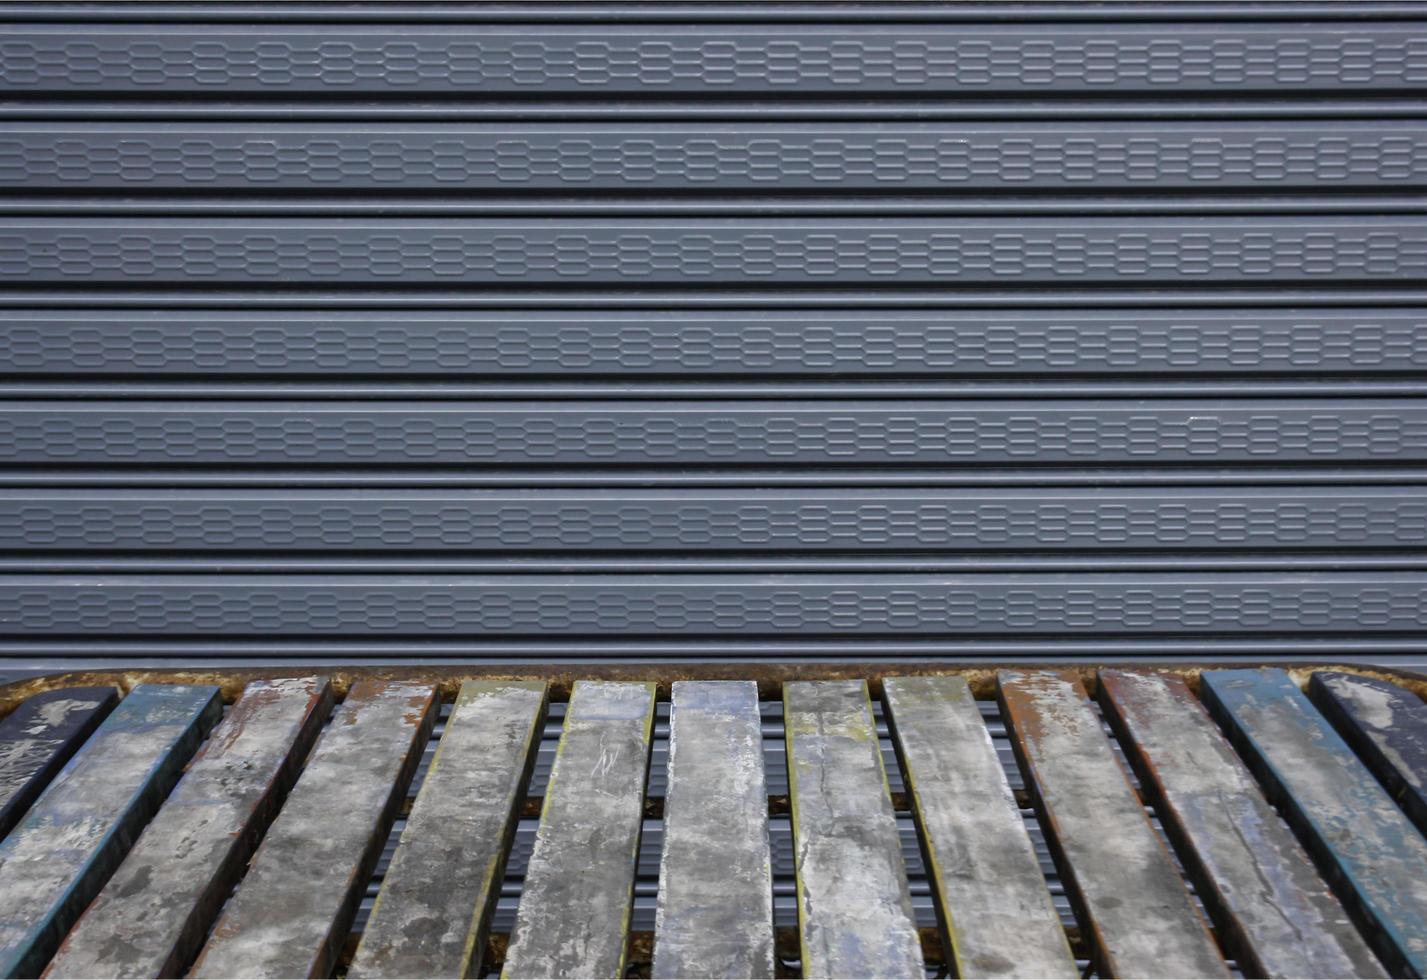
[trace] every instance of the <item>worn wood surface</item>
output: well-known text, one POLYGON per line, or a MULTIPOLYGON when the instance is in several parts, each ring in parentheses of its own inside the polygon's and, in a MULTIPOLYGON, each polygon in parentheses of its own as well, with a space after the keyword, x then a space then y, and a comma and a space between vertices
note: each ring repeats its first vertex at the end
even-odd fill
POLYGON ((668 775, 652 969, 654 978, 772 978, 775 970, 771 864, 768 835, 768 811, 757 684, 750 681, 683 682, 673 684, 668 755, 668 775))
POLYGON ((1427 703, 1403 688, 1385 681, 1338 672, 1315 672, 1310 681, 1310 697, 1384 784, 1422 832, 1427 833, 1427 703))
POLYGON ((792 682, 784 686, 784 713, 794 840, 802 968, 804 977, 923 977, 925 967, 867 685, 857 681, 792 682))
POLYGON ((118 702, 118 695, 113 686, 65 689, 34 695, 0 722, 0 839, 9 833, 43 790, 118 702))
POLYGON ((1257 783, 1182 678, 1150 673, 1102 670, 1099 676, 1101 702, 1145 786, 1149 789, 1162 823, 1180 845, 1180 853, 1233 956, 1249 975, 1273 977, 1381 977, 1387 975, 1343 908, 1315 871, 1312 861, 1260 791, 1257 783))
POLYGON ((511 978, 544 977, 622 978, 623 974, 656 696, 655 684, 579 681, 574 686, 547 791, 503 972, 511 978))
POLYGON ((250 684, 214 732, 112 878, 69 933, 49 967, 46 977, 176 977, 185 973, 222 904, 297 775, 298 769, 330 712, 333 695, 325 678, 258 681, 250 684))
POLYGON ((38 976, 71 925, 108 879, 146 822, 152 817, 206 733, 222 714, 218 689, 209 685, 138 685, 110 713, 0 845, 0 976, 38 976))
POLYGON ((326 977, 330 974, 380 852, 419 761, 439 708, 432 685, 363 682, 355 684, 323 733, 292 793, 254 856, 249 871, 220 918, 190 975, 199 977, 326 977))
POLYGON ((1061 875, 1092 938, 1101 970, 1118 977, 1227 977, 1228 970, 1167 849, 1154 830, 1076 676, 1062 671, 1006 671, 999 673, 1000 700, 1061 875))
POLYGON ((347 977, 464 977, 479 970, 489 919, 499 896, 504 865, 540 736, 545 712, 545 683, 469 681, 462 685, 384 880, 347 977))
POLYGON ((1276 669, 1206 671, 1201 680, 1201 696, 1284 812, 1349 909, 1361 919, 1374 950, 1392 971, 1427 975, 1427 842, 1344 740, 1283 671, 1276 669))
POLYGON ((923 839, 923 847, 958 977, 1076 977, 1080 975, 1020 811, 970 687, 962 677, 905 677, 883 679, 884 699, 923 839))

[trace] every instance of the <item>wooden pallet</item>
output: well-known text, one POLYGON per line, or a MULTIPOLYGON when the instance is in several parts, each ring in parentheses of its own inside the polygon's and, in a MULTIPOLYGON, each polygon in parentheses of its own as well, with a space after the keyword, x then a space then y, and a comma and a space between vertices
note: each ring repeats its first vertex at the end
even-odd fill
POLYGON ((7 976, 764 977, 1080 976, 1088 968, 1104 976, 1371 976, 1427 974, 1426 678, 1353 668, 954 668, 916 664, 870 670, 852 665, 591 667, 577 675, 498 668, 352 669, 331 677, 289 672, 137 672, 46 677, 0 688, 0 806, 8 823, 0 851, 0 972, 7 976), (769 821, 787 817, 794 841, 796 928, 777 926, 769 821), (641 837, 654 821, 662 831, 652 932, 632 928, 641 837), (539 817, 532 851, 522 862, 513 929, 491 930, 518 822, 539 817), (913 824, 938 924, 918 922, 899 823, 913 824), (538 796, 529 785, 548 712, 559 717, 558 746, 538 796), (1032 840, 1043 833, 1074 919, 1058 910, 1032 840), (768 744, 785 746, 788 794, 772 793, 765 765, 768 744), (999 758, 988 717, 1007 728, 1015 763, 999 758), (361 903, 380 862, 379 893, 369 912, 361 903))

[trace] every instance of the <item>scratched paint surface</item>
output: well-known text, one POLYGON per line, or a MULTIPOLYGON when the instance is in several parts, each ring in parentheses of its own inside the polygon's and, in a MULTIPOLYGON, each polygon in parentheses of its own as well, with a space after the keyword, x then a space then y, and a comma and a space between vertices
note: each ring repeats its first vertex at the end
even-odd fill
POLYGON ((1317 706, 1338 725, 1339 730, 1375 770, 1420 829, 1427 834, 1427 703, 1401 687, 1379 679, 1335 672, 1319 672, 1312 674, 1310 691, 1317 706))
POLYGON ((0 976, 35 974, 42 968, 73 921, 98 891, 137 833, 153 813, 208 729, 222 713, 217 686, 140 684, 118 704, 0 846, 0 976))
POLYGON ((805 977, 923 977, 926 970, 866 683, 855 681, 794 682, 783 686, 803 971, 805 977))
POLYGON ((330 709, 331 693, 325 678, 303 678, 252 682, 248 685, 130 852, 125 861, 71 931, 50 966, 49 977, 133 977, 178 976, 185 972, 219 906, 269 819, 274 788, 286 770, 294 775, 296 764, 310 746, 330 709))
POLYGON ((251 868, 221 916, 191 975, 200 977, 325 977, 331 970, 381 846, 416 767, 437 711, 432 685, 365 681, 353 685, 313 752, 291 795, 252 860, 251 868))
POLYGON ((663 846, 655 921, 654 978, 772 978, 775 969, 771 864, 768 838, 767 799, 757 684, 751 681, 678 682, 673 683, 663 846))
POLYGON ((577 681, 574 686, 555 759, 505 963, 504 976, 618 978, 623 973, 656 694, 655 684, 593 681, 577 681))
POLYGON ((1254 973, 1274 977, 1379 977, 1387 975, 1342 907, 1316 873, 1310 858, 1258 789, 1258 785, 1181 677, 1103 669, 1099 675, 1107 710, 1127 736, 1127 749, 1137 753, 1160 797, 1159 815, 1177 826, 1206 872, 1199 880, 1208 882, 1229 919, 1237 942, 1236 957, 1252 965, 1254 973))
POLYGON ((1232 727, 1244 748, 1277 787, 1322 859, 1328 861, 1367 917, 1377 926, 1379 956, 1397 958, 1420 976, 1427 973, 1427 842, 1341 737, 1282 669, 1206 671, 1201 682, 1206 702, 1222 722, 1232 727))
POLYGON ((1014 796, 969 685, 960 677, 904 677, 884 679, 884 696, 917 812, 935 888, 939 893, 959 977, 1080 977, 1079 972, 1014 796))
POLYGON ((1043 822, 1064 853, 1062 877, 1079 892, 1104 968, 1116 976, 1151 977, 1226 977, 1229 973, 1167 850, 1154 831, 1077 679, 1072 674, 1053 671, 1000 671, 1000 697, 1042 807, 1043 822))
POLYGON ((479 968, 488 911, 499 894, 503 864, 544 712, 545 683, 468 681, 463 684, 386 875, 348 977, 462 977, 479 968))
POLYGON ((0 722, 0 839, 7 835, 43 789, 119 700, 116 692, 111 686, 63 689, 33 696, 0 722))

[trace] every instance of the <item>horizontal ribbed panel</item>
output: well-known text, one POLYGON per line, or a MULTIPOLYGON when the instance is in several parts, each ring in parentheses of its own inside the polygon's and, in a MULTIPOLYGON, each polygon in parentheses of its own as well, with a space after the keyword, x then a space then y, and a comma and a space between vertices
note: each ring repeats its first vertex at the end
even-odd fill
POLYGON ((19 635, 122 634, 185 635, 198 633, 296 635, 462 634, 549 635, 774 634, 789 630, 806 636, 908 634, 1275 632, 1280 630, 1419 631, 1427 626, 1427 579, 1415 573, 1304 574, 1281 576, 1224 573, 1210 577, 1165 575, 985 576, 786 576, 606 577, 384 577, 323 581, 305 577, 175 576, 84 578, 0 576, 0 597, 9 631, 19 635))
POLYGON ((566 125, 562 126, 182 125, 156 131, 151 124, 69 126, 13 123, 0 136, 0 186, 33 189, 270 189, 393 188, 405 191, 703 189, 732 190, 1010 190, 1021 189, 1369 188, 1419 184, 1427 179, 1427 134, 1419 128, 1373 123, 1262 124, 1223 122, 1179 125, 1023 124, 1002 126, 859 124, 566 125))
POLYGON ((563 94, 821 93, 1110 92, 1116 94, 1245 91, 1350 92, 1363 89, 1408 90, 1427 81, 1427 22, 1411 22, 1389 28, 1304 26, 1185 25, 1168 32, 1157 26, 1076 25, 865 27, 643 27, 420 28, 416 27, 124 28, 58 29, 16 25, 0 43, 0 84, 15 92, 341 92, 345 93, 452 92, 563 94))
POLYGON ((537 312, 128 312, 49 313, 0 310, 0 357, 12 373, 225 375, 322 374, 525 376, 705 374, 838 375, 1154 374, 1393 372, 1427 369, 1427 309, 1244 311, 911 312, 863 311, 700 313, 666 310, 626 313, 595 311, 537 312))
POLYGON ((0 274, 35 283, 105 283, 241 284, 321 282, 484 285, 501 283, 690 285, 817 284, 967 285, 998 282, 1153 283, 1356 282, 1427 278, 1427 223, 1419 218, 1382 216, 1371 220, 1344 218, 997 220, 702 220, 516 220, 344 222, 223 219, 101 220, 61 219, 0 222, 0 274))
POLYGON ((512 552, 577 549, 590 552, 771 550, 828 551, 1054 550, 1292 548, 1386 548, 1427 546, 1427 493, 1420 487, 1341 490, 1043 490, 611 491, 417 492, 387 491, 0 491, 0 551, 83 550, 337 552, 367 549, 512 552))
POLYGON ((0 404, 0 461, 14 463, 364 463, 480 465, 487 464, 762 464, 779 462, 869 464, 1124 462, 1140 459, 1290 462, 1301 461, 1410 461, 1427 455, 1427 402, 1412 400, 1319 400, 1294 402, 1038 402, 1024 403, 846 402, 835 406, 747 402, 671 404, 641 402, 460 405, 300 403, 261 407, 240 403, 106 403, 0 404))
POLYGON ((527 658, 1215 656, 1427 655, 1427 16, 1421 3, 924 3, 62 4, 1 2, 0 188, 0 474, 0 658, 527 658))

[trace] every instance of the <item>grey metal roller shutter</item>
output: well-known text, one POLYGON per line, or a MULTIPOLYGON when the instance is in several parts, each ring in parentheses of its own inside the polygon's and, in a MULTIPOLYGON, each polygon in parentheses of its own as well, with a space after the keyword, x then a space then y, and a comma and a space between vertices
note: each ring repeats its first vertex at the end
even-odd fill
POLYGON ((0 656, 11 670, 121 661, 932 657, 1355 657, 1422 663, 1427 629, 1427 3, 1194 3, 0 4, 0 656))

